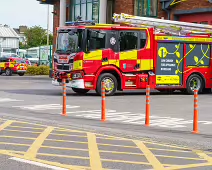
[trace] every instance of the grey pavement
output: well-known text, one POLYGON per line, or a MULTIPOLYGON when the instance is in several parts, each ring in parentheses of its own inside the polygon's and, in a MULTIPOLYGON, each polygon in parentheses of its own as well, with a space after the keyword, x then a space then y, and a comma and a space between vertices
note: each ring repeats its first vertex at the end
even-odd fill
MULTIPOLYGON (((157 91, 152 91, 151 96, 151 123, 150 127, 144 127, 145 101, 145 91, 123 92, 119 92, 114 96, 106 98, 107 111, 107 122, 100 122, 101 114, 101 97, 97 96, 93 91, 83 96, 77 95, 69 89, 67 99, 67 117, 61 116, 62 92, 61 87, 55 87, 51 85, 51 80, 47 77, 21 77, 13 76, 11 77, 1 76, 0 79, 1 88, 0 93, 0 117, 9 120, 17 120, 38 123, 45 125, 69 129, 76 129, 82 131, 90 131, 90 132, 122 137, 128 139, 139 140, 156 141, 153 145, 145 143, 148 148, 153 147, 152 153, 156 155, 164 155, 176 157, 187 157, 200 159, 192 149, 199 149, 205 152, 211 152, 211 138, 212 116, 210 112, 212 106, 210 99, 212 94, 203 95, 199 95, 199 128, 200 134, 192 134, 193 106, 193 96, 180 94, 179 92, 170 95, 158 93, 157 91), (174 145, 191 148, 193 156, 189 156, 187 152, 178 152, 176 151, 176 155, 171 155, 175 152, 166 153, 169 151, 164 150, 160 151, 159 145, 156 146, 155 143, 166 143, 169 145, 174 145), (155 146, 158 150, 154 150, 155 146)), ((38 159, 54 162, 54 160, 62 164, 69 162, 73 165, 88 166, 89 162, 88 159, 79 160, 75 158, 71 159, 65 156, 60 155, 71 155, 67 150, 59 150, 55 148, 60 146, 59 141, 47 141, 43 142, 47 147, 41 148, 38 159), (52 153, 57 155, 48 155, 52 153), (50 145, 54 148, 49 148, 50 145)), ((145 157, 120 156, 116 155, 114 159, 110 154, 100 151, 100 155, 103 160, 102 164, 103 168, 112 169, 152 169, 147 165, 134 162, 145 162, 145 157), (109 158, 120 161, 109 162, 109 158), (122 162, 120 159, 124 159, 122 162), (128 161, 132 163, 126 163, 128 161)), ((182 158, 171 158, 163 157, 157 159, 164 164, 190 164, 195 163, 190 160, 182 158)), ((116 152, 139 152, 133 148, 125 147, 121 151, 121 147, 105 146, 103 145, 98 148, 103 151, 106 150, 115 149, 116 152)), ((9 126, 6 131, 0 132, 6 136, 23 135, 20 131, 25 129, 19 127, 19 131, 10 130, 9 126)), ((84 142, 83 138, 78 139, 73 137, 71 139, 66 136, 61 136, 49 135, 50 138, 56 140, 72 140, 84 142)), ((63 147, 79 148, 84 149, 82 144, 76 143, 71 146, 69 142, 67 147, 64 141, 63 147)), ((20 150, 25 153, 27 151, 23 149, 27 146, 12 146, 13 150, 20 150)), ((88 156, 85 152, 80 156, 80 151, 72 152, 75 157, 88 156)), ((36 138, 36 133, 29 133, 28 138, 36 138)), ((112 144, 118 145, 120 142, 111 140, 106 142, 116 142, 112 144)), ((21 142, 30 145, 27 141, 21 140, 21 142)), ((198 160, 197 164, 206 160, 198 160)), ((202 169, 202 167, 196 167, 192 169, 202 169)), ((0 141, 5 142, 2 138, 0 141)), ((124 145, 130 145, 126 143, 124 145)), ((168 150, 174 150, 169 148, 168 150)))

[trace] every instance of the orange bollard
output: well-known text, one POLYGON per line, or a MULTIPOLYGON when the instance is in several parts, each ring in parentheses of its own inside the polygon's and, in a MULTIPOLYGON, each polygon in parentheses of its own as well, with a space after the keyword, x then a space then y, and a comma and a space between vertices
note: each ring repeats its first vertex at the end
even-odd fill
POLYGON ((199 133, 198 130, 198 90, 194 90, 194 110, 193 125, 193 132, 191 133, 195 134, 199 133))
POLYGON ((63 106, 62 111, 62 116, 67 116, 66 107, 66 79, 64 78, 62 79, 63 89, 63 104, 62 108, 63 106))
POLYGON ((106 83, 102 82, 102 109, 101 107, 102 110, 101 121, 104 122, 106 121, 106 106, 105 93, 105 84, 106 83))
POLYGON ((146 113, 145 126, 150 126, 150 85, 147 85, 146 90, 146 113))

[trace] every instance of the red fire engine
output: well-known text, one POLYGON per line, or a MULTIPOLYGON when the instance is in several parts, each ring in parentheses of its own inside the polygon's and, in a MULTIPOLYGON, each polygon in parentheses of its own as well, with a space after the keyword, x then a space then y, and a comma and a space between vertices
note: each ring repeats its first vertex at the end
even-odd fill
POLYGON ((55 73, 52 82, 53 85, 61 85, 61 80, 59 76, 59 72, 65 72, 71 77, 67 82, 67 86, 72 88, 74 92, 84 94, 91 90, 95 90, 100 96, 101 92, 101 81, 105 82, 106 95, 113 95, 116 91, 141 89, 145 89, 148 84, 154 89, 161 91, 170 91, 180 90, 189 94, 193 94, 194 89, 198 89, 199 92, 210 92, 212 85, 212 63, 211 61, 212 53, 211 49, 212 45, 212 26, 206 25, 167 20, 135 16, 121 13, 123 14, 114 14, 114 22, 119 24, 94 24, 90 21, 68 22, 69 26, 61 27, 57 28, 57 45, 54 57, 54 69, 55 73))

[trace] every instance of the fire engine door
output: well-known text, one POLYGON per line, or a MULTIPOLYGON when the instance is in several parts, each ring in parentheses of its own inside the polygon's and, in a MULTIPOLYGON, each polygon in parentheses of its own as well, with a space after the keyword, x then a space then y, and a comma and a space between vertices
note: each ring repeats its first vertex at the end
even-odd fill
POLYGON ((183 83, 183 61, 184 63, 183 57, 184 47, 182 43, 172 43, 168 42, 164 43, 165 42, 160 42, 158 43, 157 56, 156 83, 157 86, 162 85, 182 85, 183 83))

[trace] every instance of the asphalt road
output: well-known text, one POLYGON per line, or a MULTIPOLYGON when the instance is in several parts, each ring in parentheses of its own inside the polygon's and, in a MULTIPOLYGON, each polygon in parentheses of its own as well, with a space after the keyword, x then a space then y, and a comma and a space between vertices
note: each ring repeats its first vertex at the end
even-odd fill
POLYGON ((200 134, 192 134, 193 106, 193 96, 185 95, 178 93, 168 95, 159 93, 156 91, 151 92, 151 123, 150 127, 144 127, 145 109, 145 91, 122 92, 106 99, 107 113, 107 122, 100 122, 101 114, 101 98, 93 92, 91 92, 84 96, 77 95, 70 90, 68 91, 67 100, 67 117, 61 116, 62 92, 60 87, 55 87, 51 85, 51 80, 45 77, 25 77, 13 76, 11 77, 1 76, 0 79, 1 88, 0 93, 0 116, 3 122, 0 126, 0 156, 3 156, 0 162, 4 170, 14 167, 18 163, 20 167, 26 164, 26 169, 35 169, 39 167, 45 169, 50 168, 55 169, 59 167, 65 169, 69 169, 71 165, 76 169, 85 169, 100 170, 101 168, 108 169, 156 169, 157 166, 161 168, 170 167, 166 169, 212 169, 211 153, 212 117, 210 113, 211 107, 211 94, 205 95, 199 95, 199 130, 200 134), (32 145, 40 135, 44 143, 32 145), (12 123, 1 130, 3 124, 12 123), (62 135, 56 134, 62 131, 62 135), (98 160, 93 162, 92 166, 92 159, 98 160))

